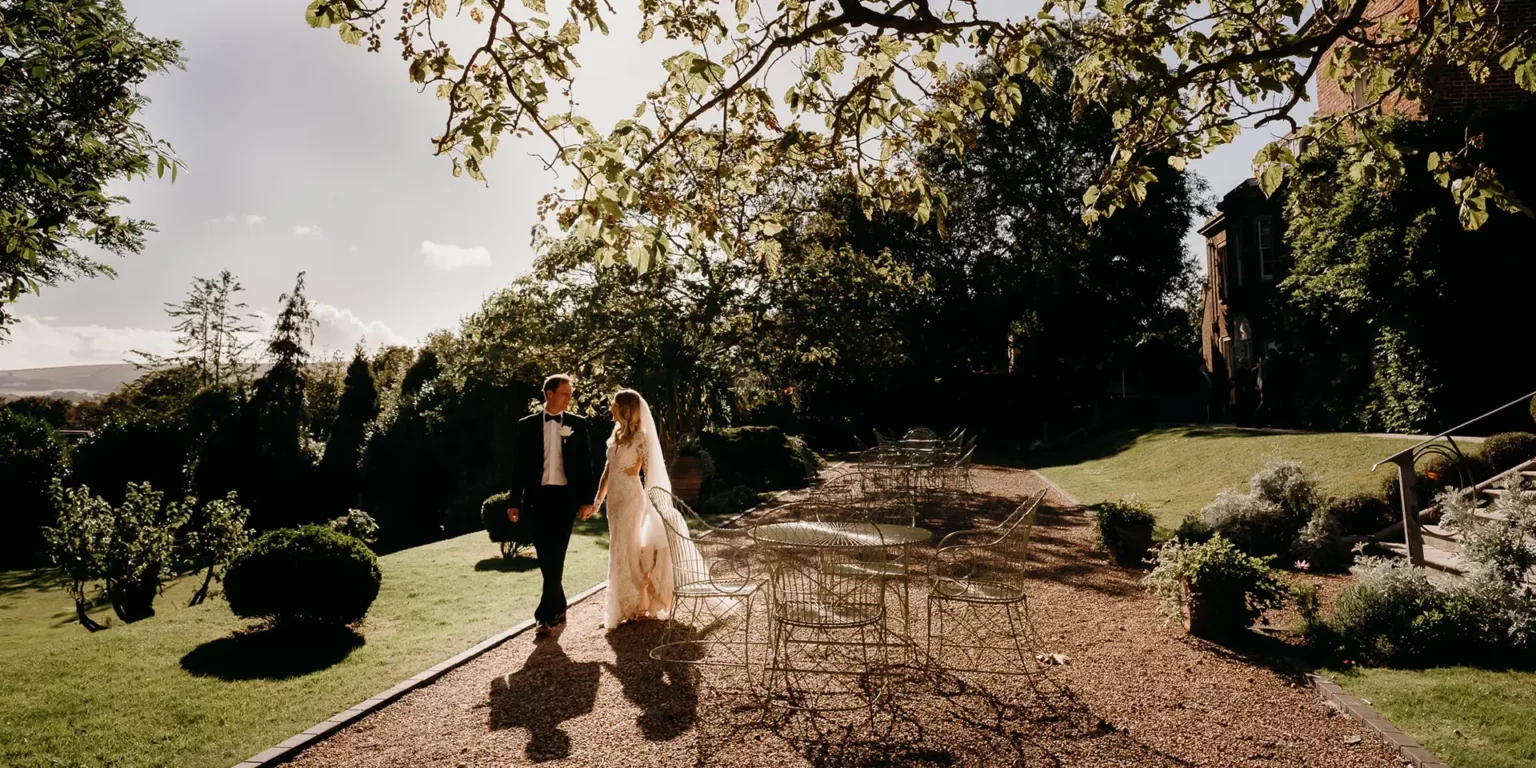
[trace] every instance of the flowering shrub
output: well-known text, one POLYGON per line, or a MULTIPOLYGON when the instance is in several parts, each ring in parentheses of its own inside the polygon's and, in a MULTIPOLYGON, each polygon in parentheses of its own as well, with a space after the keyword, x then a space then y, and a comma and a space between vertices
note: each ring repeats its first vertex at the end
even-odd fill
POLYGON ((1343 541, 1344 529, 1329 508, 1318 508, 1299 535, 1291 551, 1298 561, 1307 563, 1309 570, 1333 571, 1345 569, 1352 559, 1351 548, 1343 541))

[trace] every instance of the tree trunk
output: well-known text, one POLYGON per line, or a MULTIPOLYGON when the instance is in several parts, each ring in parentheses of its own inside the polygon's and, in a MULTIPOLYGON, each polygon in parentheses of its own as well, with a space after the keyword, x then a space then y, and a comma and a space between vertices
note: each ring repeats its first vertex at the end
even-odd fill
POLYGON ((84 600, 76 600, 75 603, 77 618, 80 624, 90 632, 95 632, 105 628, 102 625, 96 622, 88 616, 84 600))
POLYGON ((127 624, 155 616, 153 603, 158 591, 158 584, 153 582, 128 582, 116 584, 109 583, 107 593, 119 618, 127 624))
POLYGON ((205 601, 209 591, 211 583, 214 577, 214 566, 209 566, 205 579, 198 591, 194 594, 189 602, 188 607, 193 607, 201 604, 205 601))

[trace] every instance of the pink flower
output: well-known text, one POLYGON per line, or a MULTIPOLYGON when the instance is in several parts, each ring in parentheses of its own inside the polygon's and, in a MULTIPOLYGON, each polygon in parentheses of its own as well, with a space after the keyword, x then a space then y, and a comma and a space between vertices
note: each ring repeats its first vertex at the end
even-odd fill
POLYGON ((1310 571, 1310 563, 1305 560, 1296 560, 1293 565, 1296 570, 1305 571, 1310 571))

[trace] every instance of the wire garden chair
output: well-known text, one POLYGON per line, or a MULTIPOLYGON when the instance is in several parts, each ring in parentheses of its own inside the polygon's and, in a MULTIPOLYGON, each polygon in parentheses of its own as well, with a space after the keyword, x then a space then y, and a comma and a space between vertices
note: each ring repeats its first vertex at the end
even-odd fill
POLYGON ((783 534, 772 539, 759 539, 767 556, 770 588, 768 690, 767 707, 772 707, 781 691, 789 709, 823 712, 868 708, 872 719, 890 669, 886 663, 885 606, 882 580, 857 568, 865 552, 882 549, 877 529, 867 525, 859 536, 846 532, 856 526, 827 520, 831 505, 801 504, 787 506, 785 511, 795 518, 778 525, 783 534), (875 541, 871 543, 868 530, 874 530, 875 541))
POLYGON ((748 667, 750 663, 752 604, 765 579, 754 566, 746 531, 716 528, 708 524, 683 501, 665 489, 653 488, 647 494, 664 521, 672 563, 674 603, 659 644, 649 654, 657 661, 692 664, 748 667), (738 605, 743 608, 739 658, 719 659, 711 656, 710 649, 727 649, 734 653, 736 642, 705 639, 705 635, 720 629, 738 605))
POLYGON ((1047 493, 1044 489, 1020 505, 1005 521, 993 528, 958 531, 943 538, 934 557, 933 584, 928 599, 928 651, 930 662, 946 670, 1015 675, 1027 675, 1035 651, 1040 645, 1029 614, 1025 578, 1031 532, 1038 508, 1047 493))

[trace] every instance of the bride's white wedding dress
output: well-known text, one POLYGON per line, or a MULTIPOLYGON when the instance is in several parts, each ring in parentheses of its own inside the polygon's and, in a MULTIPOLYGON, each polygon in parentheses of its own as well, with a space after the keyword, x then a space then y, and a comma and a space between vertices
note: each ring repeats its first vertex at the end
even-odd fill
POLYGON ((605 609, 605 627, 611 631, 623 622, 648 613, 657 619, 665 619, 672 608, 672 565, 663 520, 647 497, 646 486, 656 487, 657 483, 650 476, 650 461, 646 461, 647 481, 626 471, 636 465, 647 451, 650 435, 636 435, 634 439, 622 444, 610 438, 607 453, 608 479, 607 511, 609 527, 609 562, 605 609))

